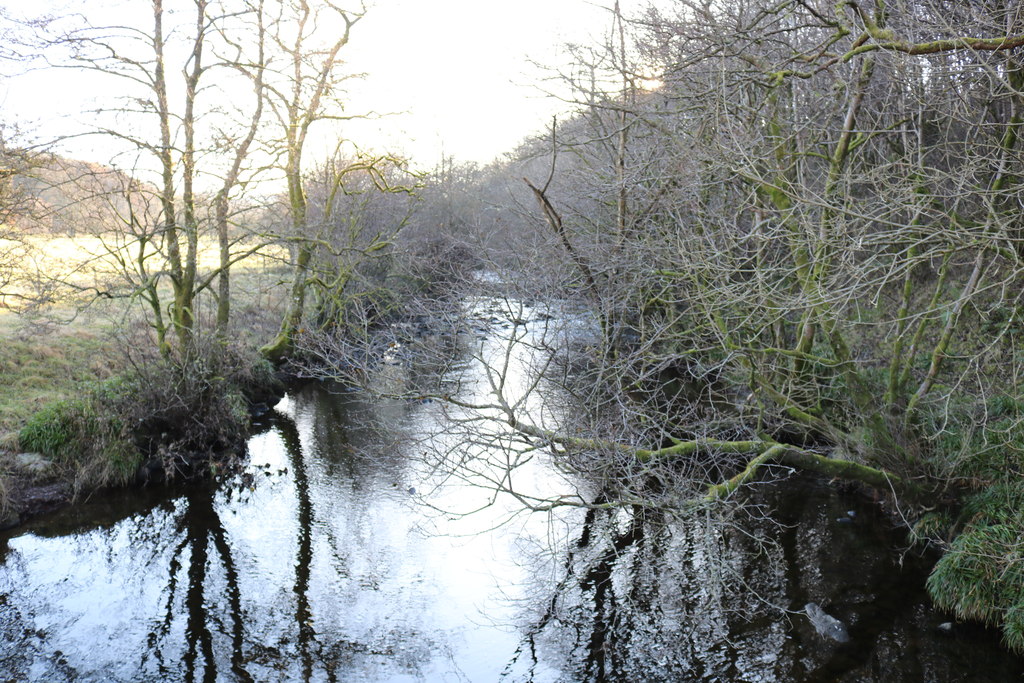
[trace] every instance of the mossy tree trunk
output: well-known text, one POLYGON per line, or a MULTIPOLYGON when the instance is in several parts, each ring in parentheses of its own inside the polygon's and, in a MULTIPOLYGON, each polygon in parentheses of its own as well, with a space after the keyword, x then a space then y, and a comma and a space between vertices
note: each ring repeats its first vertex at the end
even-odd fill
POLYGON ((302 160, 311 126, 318 121, 346 118, 329 106, 328 98, 332 97, 339 79, 339 53, 349 41, 351 30, 363 15, 350 12, 331 2, 326 2, 323 9, 342 21, 343 29, 324 50, 313 50, 309 44, 323 29, 319 24, 325 19, 306 2, 298 6, 291 26, 275 25, 274 41, 286 55, 289 63, 288 82, 280 87, 271 87, 266 90, 268 102, 282 125, 284 169, 292 234, 288 238, 296 242, 292 264, 292 280, 285 312, 278 332, 274 339, 260 349, 264 357, 277 362, 292 351, 295 336, 306 312, 306 294, 310 281, 310 270, 320 236, 316 226, 310 224, 302 160))

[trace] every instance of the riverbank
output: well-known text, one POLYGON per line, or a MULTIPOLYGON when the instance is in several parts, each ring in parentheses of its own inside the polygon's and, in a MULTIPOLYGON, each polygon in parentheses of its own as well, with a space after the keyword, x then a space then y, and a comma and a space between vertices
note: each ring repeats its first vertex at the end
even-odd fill
POLYGON ((177 371, 160 358, 137 299, 100 298, 81 308, 73 302, 52 302, 30 310, 0 311, 0 386, 5 387, 0 399, 0 522, 17 525, 37 515, 50 512, 106 487, 145 482, 158 468, 152 456, 159 451, 159 441, 182 441, 173 423, 191 423, 190 404, 201 412, 234 414, 235 420, 214 434, 196 434, 196 440, 243 442, 249 428, 233 429, 231 424, 248 422, 250 414, 267 410, 270 394, 279 395, 280 389, 265 390, 274 384, 272 367, 264 366, 262 374, 250 372, 259 360, 251 350, 276 331, 285 290, 280 284, 284 271, 262 264, 255 256, 235 271, 234 325, 230 338, 231 355, 238 361, 212 362, 209 355, 191 370, 179 358, 177 371), (124 463, 109 477, 100 469, 84 474, 71 444, 50 443, 52 452, 36 443, 22 443, 25 428, 36 419, 48 440, 80 436, 83 452, 98 445, 94 411, 81 409, 103 402, 102 410, 125 423, 105 430, 105 437, 148 435, 134 445, 145 458, 131 467, 124 463), (53 418, 61 418, 65 424, 54 430, 53 418), (215 404, 233 394, 227 403, 215 404), (26 468, 23 461, 37 463, 26 468), (124 428, 128 434, 114 434, 124 428))
POLYGON ((4 431, 0 447, 0 528, 9 528, 109 488, 207 476, 231 467, 249 434, 251 417, 266 412, 283 394, 282 376, 253 352, 217 343, 186 359, 152 357, 128 359, 113 343, 100 343, 95 337, 65 332, 8 345, 1 360, 5 383, 15 388, 6 398, 0 417, 4 431))
MULTIPOLYGON (((116 356, 108 336, 95 321, 73 328, 25 328, 5 330, 6 342, 0 349, 0 383, 4 388, 0 403, 0 528, 10 528, 38 515, 59 509, 72 501, 73 484, 59 476, 52 462, 40 454, 23 452, 17 435, 30 417, 48 404, 69 399, 81 392, 83 385, 106 380, 111 376, 116 356)), ((17 322, 9 315, 0 319, 8 328, 17 322)))
POLYGON ((73 489, 70 483, 62 480, 52 474, 52 463, 38 454, 26 453, 2 453, 0 457, 0 465, 4 473, 2 482, 5 506, 0 513, 0 530, 4 530, 14 528, 37 516, 55 511, 71 503, 73 495, 73 489))

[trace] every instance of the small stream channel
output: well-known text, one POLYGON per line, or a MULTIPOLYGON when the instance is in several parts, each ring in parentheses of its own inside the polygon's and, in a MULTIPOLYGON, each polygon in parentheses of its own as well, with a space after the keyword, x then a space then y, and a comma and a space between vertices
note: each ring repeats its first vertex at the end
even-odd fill
MULTIPOLYGON (((1024 679, 1024 662, 1001 648, 997 633, 966 623, 940 628, 951 617, 934 612, 923 590, 928 562, 899 549, 903 540, 872 501, 818 479, 796 477, 760 488, 754 504, 729 523, 699 515, 676 518, 642 509, 590 510, 571 508, 525 515, 516 499, 489 491, 439 468, 425 449, 477 450, 437 435, 443 407, 424 401, 370 401, 361 394, 310 383, 297 387, 256 426, 243 471, 214 484, 117 492, 90 500, 0 536, 0 681, 1011 681, 1024 679), (846 624, 851 641, 840 643, 820 637, 801 610, 812 601, 846 624)), ((574 488, 571 476, 540 455, 516 468, 521 484, 551 495, 574 488)), ((469 358, 455 369, 459 391, 480 394, 486 388, 469 358)), ((493 345, 497 337, 484 330, 477 341, 493 345)))

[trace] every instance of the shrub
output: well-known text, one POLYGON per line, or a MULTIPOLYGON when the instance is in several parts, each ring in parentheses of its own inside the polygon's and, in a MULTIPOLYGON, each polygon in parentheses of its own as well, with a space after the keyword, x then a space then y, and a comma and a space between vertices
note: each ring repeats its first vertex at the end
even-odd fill
POLYGON ((30 418, 18 435, 22 448, 40 452, 50 457, 61 467, 72 474, 77 489, 116 484, 124 484, 131 480, 141 461, 141 457, 124 422, 117 413, 110 410, 106 399, 112 389, 96 387, 81 398, 55 402, 45 407, 30 418))
POLYGON ((156 359, 134 363, 131 373, 90 386, 79 398, 52 403, 33 415, 19 433, 21 447, 48 455, 72 474, 78 489, 109 485, 122 485, 130 482, 147 459, 159 458, 167 476, 191 476, 208 472, 213 461, 230 459, 248 434, 250 402, 267 400, 278 391, 272 366, 254 354, 247 355, 219 344, 196 348, 184 358, 156 359))
POLYGON ((170 475, 181 474, 189 476, 206 470, 211 459, 222 458, 242 444, 249 430, 249 403, 258 399, 274 380, 272 367, 254 354, 245 354, 234 348, 215 344, 196 347, 187 357, 162 360, 138 366, 127 382, 132 388, 130 395, 120 397, 115 410, 131 426, 139 448, 151 456, 158 455, 164 459, 164 469, 170 475))

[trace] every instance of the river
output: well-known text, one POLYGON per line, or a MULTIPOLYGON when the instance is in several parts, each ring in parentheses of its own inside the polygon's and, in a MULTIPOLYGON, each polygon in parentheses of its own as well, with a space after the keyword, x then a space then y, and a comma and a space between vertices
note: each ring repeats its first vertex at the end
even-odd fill
MULTIPOLYGON (((904 539, 874 501, 821 480, 794 475, 761 488, 741 510, 677 514, 629 506, 599 510, 568 506, 528 513, 541 500, 586 498, 594 493, 545 453, 499 447, 506 437, 457 413, 459 429, 448 428, 453 414, 436 401, 379 399, 329 383, 295 385, 281 403, 258 421, 241 470, 214 483, 107 493, 0 535, 0 679, 21 681, 1011 681, 1024 677, 1024 662, 1000 647, 998 633, 934 612, 923 589, 929 561, 904 548, 904 539), (803 610, 812 601, 848 627, 849 643, 820 636, 803 610)), ((530 358, 501 351, 510 330, 540 327, 549 316, 478 301, 476 331, 445 371, 456 394, 470 402, 488 395, 489 379, 473 358, 504 359, 511 395, 529 384, 530 358)), ((393 362, 395 381, 410 381, 399 359, 393 362)))

